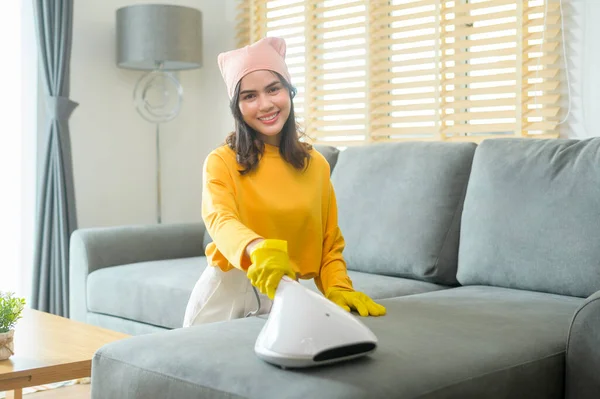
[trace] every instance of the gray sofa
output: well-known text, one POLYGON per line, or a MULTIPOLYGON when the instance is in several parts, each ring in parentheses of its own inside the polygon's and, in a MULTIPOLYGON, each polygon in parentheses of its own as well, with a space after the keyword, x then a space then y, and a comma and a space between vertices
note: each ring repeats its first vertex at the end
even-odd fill
MULTIPOLYGON (((340 226, 346 240, 345 258, 356 288, 373 296, 388 308, 386 317, 361 319, 378 337, 381 345, 373 355, 355 361, 316 369, 284 371, 263 362, 254 355, 253 346, 265 317, 251 318, 180 329, 191 288, 206 265, 202 249, 209 238, 200 224, 83 229, 74 232, 71 242, 71 318, 136 335, 105 346, 96 353, 92 367, 92 398, 600 398, 600 251, 600 138, 582 141, 505 139, 487 140, 476 146, 470 143, 422 143, 380 144, 337 151, 330 148, 319 148, 333 167, 332 180, 337 194, 340 226)), ((315 290, 311 280, 303 283, 315 290)))

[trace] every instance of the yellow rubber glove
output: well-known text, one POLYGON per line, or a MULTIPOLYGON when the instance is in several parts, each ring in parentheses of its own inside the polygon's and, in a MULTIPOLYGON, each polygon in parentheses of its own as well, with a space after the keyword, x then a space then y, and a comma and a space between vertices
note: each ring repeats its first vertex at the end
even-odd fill
POLYGON ((327 298, 349 312, 352 309, 358 311, 359 315, 365 317, 370 315, 373 316, 382 316, 386 314, 386 308, 383 306, 375 302, 367 295, 361 292, 338 288, 331 288, 327 294, 327 298))
POLYGON ((297 276, 291 266, 287 250, 287 242, 283 240, 267 239, 258 244, 252 251, 250 258, 253 264, 248 268, 247 275, 251 282, 260 292, 266 295, 273 301, 275 292, 282 277, 286 275, 295 280, 297 276))

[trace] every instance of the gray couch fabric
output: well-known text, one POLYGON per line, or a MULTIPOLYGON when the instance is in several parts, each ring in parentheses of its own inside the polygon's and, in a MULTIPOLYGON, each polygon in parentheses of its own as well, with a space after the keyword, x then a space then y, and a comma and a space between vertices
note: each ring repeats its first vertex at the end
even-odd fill
POLYGON ((473 286, 389 299, 381 301, 388 309, 387 317, 361 319, 379 337, 380 347, 372 356, 355 361, 314 369, 285 371, 265 363, 255 356, 252 347, 265 320, 258 318, 243 319, 136 337, 104 346, 94 355, 92 367, 92 398, 122 397, 133 398, 313 398, 489 398, 563 398, 565 343, 570 320, 582 299, 499 288, 473 286))
POLYGON ((447 285, 457 285, 456 276, 459 230, 463 198, 470 172, 473 155, 476 147, 473 143, 414 143, 387 144, 348 148, 340 153, 332 177, 338 203, 339 224, 347 244, 344 254, 349 269, 358 271, 403 277, 447 285))
MULTIPOLYGON (((99 315, 111 315, 130 321, 137 321, 148 325, 171 329, 182 327, 185 309, 193 288, 201 273, 207 265, 205 257, 187 258, 135 263, 97 270, 89 275, 87 283, 87 305, 90 312, 99 315), (165 306, 164 301, 168 301, 169 305, 165 306)), ((448 288, 436 284, 400 278, 350 271, 349 274, 356 289, 364 292, 376 299, 428 292, 448 288)), ((112 321, 94 316, 93 321, 107 321, 118 330, 133 334, 141 328, 135 325, 129 326, 125 323, 116 324, 112 321)), ((302 284, 318 292, 313 280, 301 280, 302 284)), ((90 321, 89 313, 87 320, 90 321)))
MULTIPOLYGON (((424 293, 450 288, 446 286, 415 280, 360 272, 349 270, 348 274, 352 281, 355 290, 363 292, 370 296, 373 299, 379 299, 424 293)), ((315 285, 314 280, 300 280, 300 283, 316 292, 319 292, 315 285)))
POLYGON ((577 311, 573 319, 569 333, 566 356, 566 399, 597 399, 600 395, 600 359, 598 352, 600 345, 600 291, 589 297, 577 311))
MULTIPOLYGON (((73 234, 71 249, 71 318, 140 336, 103 346, 92 360, 92 398, 156 398, 204 397, 211 398, 313 398, 563 398, 593 398, 599 391, 600 290, 600 138, 589 140, 487 140, 480 145, 452 143, 410 143, 377 145, 330 152, 328 161, 334 165, 332 179, 338 199, 340 227, 346 239, 345 256, 355 288, 382 302, 389 312, 385 317, 360 319, 380 338, 380 348, 374 355, 354 362, 316 369, 284 371, 263 362, 254 355, 253 346, 265 317, 179 329, 190 292, 204 266, 204 224, 125 227, 81 230, 73 234)), ((316 291, 313 280, 301 282, 316 291)))
POLYGON ((92 312, 88 312, 86 318, 86 323, 98 326, 112 330, 122 332, 126 334, 135 335, 149 334, 167 330, 166 328, 153 325, 137 321, 109 315, 96 313, 92 312))
POLYGON ((587 297, 600 289, 600 140, 551 140, 484 140, 476 151, 464 206, 460 240, 458 279, 462 285, 480 284, 547 292, 582 297, 587 297))
POLYGON ((164 261, 142 262, 97 270, 89 275, 88 282, 88 309, 92 312, 120 317, 166 328, 177 328, 182 326, 186 306, 193 288, 200 275, 206 266, 206 257, 194 257, 164 261))
POLYGON ((141 262, 200 256, 205 255, 201 244, 205 229, 202 223, 195 224, 174 224, 101 228, 92 228, 77 230, 72 234, 70 244, 70 318, 85 322, 88 310, 86 299, 88 298, 87 287, 88 276, 96 270, 114 266, 130 264, 136 262, 141 262))

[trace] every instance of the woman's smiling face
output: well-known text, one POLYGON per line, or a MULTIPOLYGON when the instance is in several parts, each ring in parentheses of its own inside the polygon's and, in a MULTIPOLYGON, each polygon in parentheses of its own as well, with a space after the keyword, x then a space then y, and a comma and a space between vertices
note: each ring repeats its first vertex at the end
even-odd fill
POLYGON ((250 73, 242 78, 240 83, 239 108, 245 122, 260 135, 258 137, 266 143, 273 145, 278 146, 281 138, 281 132, 290 114, 291 101, 289 92, 281 82, 276 74, 267 70, 259 70, 250 73))

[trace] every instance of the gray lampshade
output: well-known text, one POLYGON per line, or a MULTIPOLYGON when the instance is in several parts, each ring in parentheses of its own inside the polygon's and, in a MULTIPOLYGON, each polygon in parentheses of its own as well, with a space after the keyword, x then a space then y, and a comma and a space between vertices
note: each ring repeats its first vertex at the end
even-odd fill
POLYGON ((122 68, 141 70, 152 70, 162 63, 162 70, 181 70, 198 68, 202 66, 202 15, 199 10, 188 7, 158 4, 139 4, 121 8, 116 11, 117 65, 122 68))

